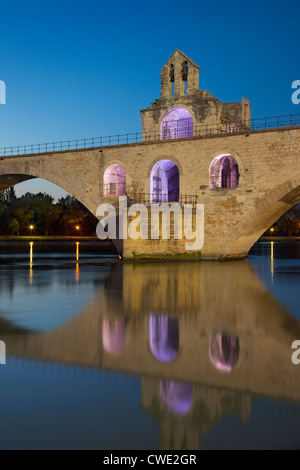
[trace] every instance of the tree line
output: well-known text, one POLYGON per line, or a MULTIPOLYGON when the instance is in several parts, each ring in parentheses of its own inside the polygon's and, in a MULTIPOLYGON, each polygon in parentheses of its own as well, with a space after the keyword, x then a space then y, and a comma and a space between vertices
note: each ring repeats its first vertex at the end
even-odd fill
POLYGON ((288 211, 275 223, 266 231, 264 235, 283 236, 300 236, 300 202, 295 205, 288 211))
POLYGON ((24 195, 17 197, 13 187, 0 194, 0 209, 1 213, 0 224, 0 234, 5 235, 39 235, 43 236, 52 235, 60 235, 69 236, 73 235, 88 236, 92 236, 96 234, 96 226, 98 222, 97 218, 89 211, 75 198, 69 195, 59 199, 56 203, 51 195, 44 193, 33 194, 28 192, 24 195))
MULTIPOLYGON (((70 195, 59 199, 56 203, 50 194, 42 193, 34 194, 29 192, 19 197, 16 196, 14 187, 0 193, 0 210, 1 214, 0 223, 0 235, 39 235, 43 236, 52 235, 74 236, 72 235, 93 236, 96 234, 96 226, 98 222, 97 218, 80 203, 77 199, 70 195)), ((288 211, 270 228, 266 231, 264 235, 282 236, 300 236, 300 201, 288 211)))

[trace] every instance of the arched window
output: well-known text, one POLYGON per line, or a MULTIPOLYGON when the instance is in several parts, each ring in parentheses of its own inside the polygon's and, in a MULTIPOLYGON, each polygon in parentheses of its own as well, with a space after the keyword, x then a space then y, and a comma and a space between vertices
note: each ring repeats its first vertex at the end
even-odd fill
POLYGON ((236 364, 238 360, 239 356, 239 337, 230 334, 219 332, 217 332, 210 335, 209 348, 209 353, 212 364, 219 370, 225 372, 231 372, 233 368, 236 364))
POLYGON ((126 176, 125 171, 121 165, 117 164, 111 164, 106 170, 104 174, 103 181, 103 193, 104 197, 115 197, 124 195, 126 191, 126 176))
POLYGON ((171 412, 178 415, 182 415, 187 413, 191 407, 193 399, 193 387, 189 384, 166 380, 160 380, 159 387, 160 397, 162 401, 171 412))
POLYGON ((174 139, 178 138, 191 137, 193 136, 193 120, 191 114, 184 108, 177 107, 172 109, 165 114, 162 120, 160 132, 161 132, 161 140, 174 139))
POLYGON ((177 356, 179 348, 179 323, 178 318, 165 315, 150 315, 149 326, 149 339, 151 351, 155 358, 161 362, 171 362, 177 356))
POLYGON ((210 174, 210 189, 223 188, 237 188, 239 184, 239 171, 238 164, 232 156, 228 154, 221 154, 212 161, 209 172, 210 174))
POLYGON ((160 202, 174 202, 179 201, 179 171, 177 165, 173 161, 169 160, 161 160, 155 164, 151 172, 150 180, 150 184, 151 202, 155 203, 160 202))
POLYGON ((102 323, 102 340, 105 351, 112 355, 116 356, 120 354, 124 348, 125 344, 125 320, 121 318, 114 318, 104 317, 102 323))

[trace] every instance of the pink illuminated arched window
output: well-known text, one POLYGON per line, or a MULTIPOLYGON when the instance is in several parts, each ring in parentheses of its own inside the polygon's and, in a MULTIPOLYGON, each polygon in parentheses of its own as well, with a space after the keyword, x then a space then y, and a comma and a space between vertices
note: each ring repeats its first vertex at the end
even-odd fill
POLYGON ((125 344, 125 319, 104 317, 102 323, 102 340, 105 351, 112 355, 119 355, 124 348, 125 344))
POLYGON ((225 372, 231 372, 233 368, 236 364, 238 360, 239 356, 239 337, 230 334, 219 332, 217 332, 210 335, 209 346, 209 354, 212 364, 219 370, 225 372))
POLYGON ((117 164, 111 164, 106 170, 104 174, 103 181, 103 191, 104 197, 115 197, 124 195, 126 191, 126 176, 125 171, 121 165, 117 164))
POLYGON ((160 132, 161 134, 161 140, 174 139, 178 138, 191 137, 193 136, 193 120, 191 114, 184 108, 176 107, 167 112, 162 119, 160 132))
POLYGON ((182 415, 187 413, 191 407, 193 399, 193 387, 189 384, 166 380, 160 380, 159 387, 160 396, 162 401, 171 412, 178 415, 182 415))
POLYGON ((210 166, 209 175, 210 173, 210 189, 223 188, 237 188, 239 184, 239 171, 238 164, 234 158, 229 154, 221 154, 213 160, 210 166))
POLYGON ((155 358, 161 362, 170 362, 175 359, 178 353, 179 347, 179 325, 178 318, 172 317, 165 315, 150 315, 149 326, 149 337, 150 347, 151 351, 155 358))

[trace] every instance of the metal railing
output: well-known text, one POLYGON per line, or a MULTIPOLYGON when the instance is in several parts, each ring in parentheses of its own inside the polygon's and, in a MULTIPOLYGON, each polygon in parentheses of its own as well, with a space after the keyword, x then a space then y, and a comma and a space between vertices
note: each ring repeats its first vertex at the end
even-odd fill
POLYGON ((124 181, 120 181, 122 182, 108 183, 103 185, 103 193, 104 197, 109 197, 109 198, 113 197, 117 197, 124 194, 126 190, 126 182, 124 181))
POLYGON ((191 130, 191 125, 189 121, 186 127, 180 125, 180 132, 176 134, 169 132, 164 134, 163 131, 141 132, 117 135, 54 142, 50 143, 45 143, 6 147, 0 148, 0 157, 26 155, 57 152, 72 150, 79 150, 144 142, 153 142, 163 140, 171 140, 190 137, 206 137, 236 133, 253 132, 265 129, 280 128, 288 128, 296 126, 300 126, 300 114, 295 115, 289 115, 252 119, 248 122, 232 122, 230 121, 222 123, 193 126, 193 136, 190 136, 191 130))
POLYGON ((178 194, 176 191, 176 194, 172 192, 172 193, 167 195, 158 193, 127 193, 126 195, 128 196, 130 205, 137 203, 143 204, 147 207, 151 207, 151 204, 160 203, 167 203, 169 204, 178 203, 181 205, 190 204, 195 207, 198 199, 198 195, 190 195, 178 194))

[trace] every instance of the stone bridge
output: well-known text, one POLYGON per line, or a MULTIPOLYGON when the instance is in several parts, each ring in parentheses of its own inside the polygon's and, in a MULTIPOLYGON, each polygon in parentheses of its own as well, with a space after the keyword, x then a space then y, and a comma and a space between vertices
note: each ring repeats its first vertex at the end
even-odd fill
MULTIPOLYGON (((104 197, 103 187, 104 173, 111 165, 117 164, 124 168, 126 176, 126 190, 128 194, 143 193, 150 193, 150 179, 151 171, 155 164, 162 160, 172 160, 179 168, 179 185, 181 194, 198 194, 198 203, 204 204, 205 216, 204 222, 205 238, 202 253, 204 258, 245 257, 251 247, 266 230, 300 199, 300 150, 300 127, 293 127, 217 136, 209 138, 197 137, 167 141, 143 142, 134 144, 34 155, 2 157, 0 163, 0 187, 2 191, 22 181, 37 177, 42 178, 56 184, 74 196, 94 214, 101 203, 112 201, 110 197, 104 197), (220 188, 210 189, 210 165, 217 155, 231 154, 238 163, 240 176, 238 188, 220 188)), ((160 245, 150 240, 124 240, 124 256, 131 257, 133 252, 153 254, 166 252, 173 253, 185 251, 183 243, 162 240, 160 245)))
MULTIPOLYGON (((199 67, 181 51, 176 50, 161 71, 161 97, 141 112, 143 120, 143 130, 142 141, 131 144, 111 145, 94 147, 94 139, 83 145, 92 144, 91 148, 60 151, 53 146, 54 151, 30 154, 30 145, 26 150, 27 155, 14 155, 13 150, 8 157, 5 150, 0 160, 0 191, 31 178, 43 178, 59 186, 74 196, 95 215, 98 206, 104 202, 116 202, 116 197, 126 193, 134 199, 136 195, 149 195, 151 203, 166 201, 171 206, 178 201, 184 201, 186 196, 197 197, 197 202, 204 205, 204 244, 201 250, 202 257, 208 259, 244 258, 251 247, 268 228, 300 199, 300 121, 289 119, 266 120, 261 127, 250 121, 250 102, 244 98, 239 103, 223 103, 205 90, 199 91, 199 67)), ((186 239, 176 240, 171 230, 171 240, 129 239, 123 241, 122 253, 125 258, 186 254, 186 239)))

